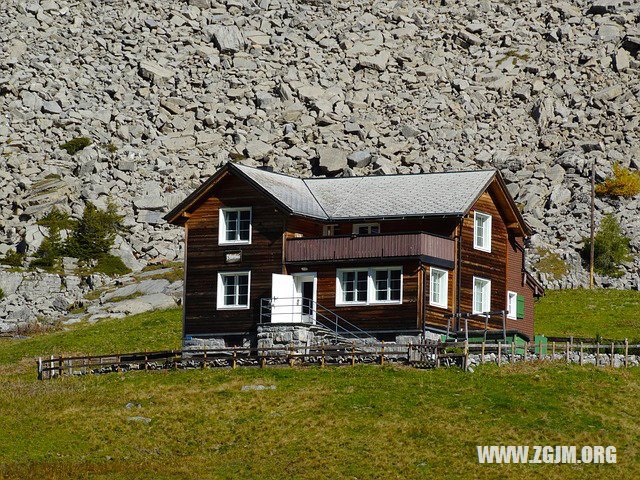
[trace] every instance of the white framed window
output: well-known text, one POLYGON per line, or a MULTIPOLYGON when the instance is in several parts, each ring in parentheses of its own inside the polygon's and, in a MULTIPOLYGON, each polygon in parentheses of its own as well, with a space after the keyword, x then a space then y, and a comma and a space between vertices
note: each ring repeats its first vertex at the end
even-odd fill
POLYGON ((335 224, 331 224, 329 225, 324 225, 323 228, 323 236, 335 236, 339 225, 335 224))
POLYGON ((368 269, 337 269, 337 278, 336 305, 362 304, 366 304, 368 300, 368 269))
POLYGON ((430 267, 430 304, 437 307, 446 308, 448 307, 448 271, 433 267, 430 267))
POLYGON ((473 313, 477 314, 489 312, 491 307, 490 303, 491 299, 491 282, 490 280, 478 277, 473 277, 473 313))
POLYGON ((350 305, 357 304, 362 305, 382 303, 402 303, 402 287, 403 283, 401 267, 371 267, 373 268, 341 269, 336 270, 336 305, 350 305))
POLYGON ((352 233, 359 235, 376 234, 380 232, 380 228, 379 223, 358 223, 353 225, 352 233))
POLYGON ((402 268, 394 267, 392 268, 372 268, 370 274, 372 295, 370 303, 402 303, 402 268))
POLYGON ((252 230, 251 226, 252 220, 252 210, 250 206, 243 208, 221 208, 219 211, 219 245, 230 244, 250 244, 251 240, 252 230))
POLYGON ((491 215, 475 211, 474 214, 474 248, 482 251, 491 252, 491 241, 492 219, 491 215))
POLYGON ((517 319, 517 297, 518 297, 517 293, 512 291, 508 291, 507 298, 507 317, 511 319, 517 319))
POLYGON ((250 283, 251 271, 243 272, 218 272, 217 297, 217 309, 249 309, 250 287, 250 283))

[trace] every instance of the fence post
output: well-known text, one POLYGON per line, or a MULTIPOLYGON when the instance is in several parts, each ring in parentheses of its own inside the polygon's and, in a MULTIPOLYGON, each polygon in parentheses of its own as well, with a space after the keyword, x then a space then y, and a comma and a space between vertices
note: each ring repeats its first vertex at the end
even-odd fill
POLYGON ((614 346, 614 342, 612 342, 611 347, 610 365, 612 367, 614 367, 614 357, 615 353, 614 346))
POLYGON ((513 363, 515 362, 515 341, 512 341, 511 344, 511 357, 510 362, 513 363))
POLYGON ((352 341, 352 349, 351 362, 351 366, 354 366, 355 364, 355 341, 352 341))
POLYGON ((204 350, 203 355, 202 369, 205 369, 207 366, 207 352, 208 351, 204 350))
POLYGON ((523 362, 525 363, 527 362, 527 358, 529 342, 525 342, 524 347, 524 353, 523 362))
POLYGON ((293 345, 291 344, 290 343, 289 350, 289 363, 290 367, 293 367, 294 365, 293 349, 293 345))
POLYGON ((465 364, 464 367, 464 371, 468 371, 468 361, 469 351, 468 344, 468 340, 465 340, 464 345, 464 360, 465 364))
POLYGON ((570 363, 570 344, 567 340, 566 345, 566 362, 569 363, 570 363))
POLYGON ((624 341, 625 345, 625 355, 624 364, 625 368, 628 367, 628 340, 626 337, 624 341))
POLYGON ((408 343, 407 354, 407 364, 410 364, 411 360, 411 353, 412 343, 410 342, 408 343))
POLYGON ((148 354, 146 349, 145 348, 144 363, 144 370, 147 371, 148 369, 148 354))
POLYGON ((596 344, 596 358, 595 363, 597 367, 599 365, 600 347, 599 340, 596 344))
POLYGON ((63 356, 61 353, 59 357, 58 374, 59 376, 63 376, 63 356))
POLYGON ((579 363, 582 367, 583 363, 583 343, 581 340, 580 345, 580 350, 579 363))
MULTIPOLYGON (((237 368, 237 347, 238 346, 234 345, 233 350, 233 363, 232 368, 235 369, 237 368)), ((264 364, 263 362, 262 367, 264 367, 264 364)), ((264 362, 264 359, 263 361, 264 362)))
POLYGON ((324 345, 324 341, 322 341, 321 344, 321 367, 324 367, 325 365, 325 354, 324 345))
POLYGON ((117 373, 120 373, 120 364, 121 358, 120 353, 118 353, 116 358, 117 362, 117 373))
POLYGON ((498 342, 498 354, 497 356, 498 366, 501 366, 501 356, 502 344, 499 340, 498 342))
POLYGON ((385 346, 384 345, 384 340, 382 340, 381 353, 381 365, 384 365, 384 350, 385 346))
POLYGON ((539 361, 542 361, 543 359, 543 355, 542 340, 539 340, 539 350, 538 355, 539 361))
MULTIPOLYGON (((481 364, 484 364, 485 362, 485 341, 483 340, 481 347, 481 364)), ((486 334, 486 329, 485 331, 485 336, 486 334)))
POLYGON ((556 341, 552 342, 552 361, 555 361, 555 357, 556 347, 555 342, 556 341))
POLYGON ((42 376, 42 357, 39 357, 38 360, 38 380, 42 380, 43 379, 42 376))

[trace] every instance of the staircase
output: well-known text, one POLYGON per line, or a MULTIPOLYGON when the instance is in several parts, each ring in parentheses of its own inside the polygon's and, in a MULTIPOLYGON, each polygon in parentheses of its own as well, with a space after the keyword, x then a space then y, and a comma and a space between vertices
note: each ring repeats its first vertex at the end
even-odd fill
MULTIPOLYGON (((342 343, 350 343, 356 340, 378 342, 375 337, 345 319, 335 312, 308 298, 300 297, 280 299, 280 307, 291 307, 292 312, 299 310, 299 322, 294 322, 305 325, 318 336, 323 336, 335 344, 342 343), (283 306, 282 301, 288 302, 283 306)), ((260 323, 272 323, 273 310, 271 298, 261 298, 260 317, 260 323)))

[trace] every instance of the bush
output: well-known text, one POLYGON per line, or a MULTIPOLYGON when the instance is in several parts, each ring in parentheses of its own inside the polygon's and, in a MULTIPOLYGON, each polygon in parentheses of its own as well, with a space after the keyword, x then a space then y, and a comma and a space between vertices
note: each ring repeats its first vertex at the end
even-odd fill
POLYGON ((64 230, 73 229, 77 222, 71 220, 68 213, 63 212, 59 211, 55 206, 47 215, 37 222, 37 224, 48 227, 49 229, 54 228, 58 230, 64 230))
POLYGON ((640 172, 632 172, 628 169, 622 167, 617 163, 613 166, 614 172, 612 177, 606 178, 604 182, 596 186, 596 193, 603 196, 624 197, 631 197, 637 195, 640 191, 640 172))
POLYGON ((96 259, 108 254, 118 232, 123 230, 122 221, 123 217, 117 214, 115 205, 110 202, 105 211, 97 209, 92 203, 88 202, 85 207, 82 219, 76 224, 72 234, 68 239, 66 245, 66 253, 70 256, 83 260, 96 259))
POLYGON ((91 144, 91 140, 86 137, 78 137, 60 145, 60 148, 66 150, 68 154, 73 155, 91 144))
POLYGON ((132 272, 123 262, 119 257, 110 255, 106 255, 108 256, 103 256, 98 259, 98 262, 94 270, 99 273, 103 273, 109 276, 122 275, 127 274, 132 272))
POLYGON ((64 255, 65 249, 60 236, 60 230, 55 226, 51 226, 49 229, 49 236, 44 238, 35 255, 36 258, 30 263, 30 267, 34 268, 37 267, 43 268, 46 270, 52 270, 58 267, 60 262, 60 258, 64 255))
MULTIPOLYGON (((629 250, 630 239, 622 234, 621 228, 613 214, 607 214, 603 218, 599 229, 595 236, 594 247, 594 270, 600 274, 612 277, 619 277, 623 273, 619 267, 622 262, 631 260, 630 249, 629 250)), ((589 238, 584 240, 584 246, 582 250, 582 257, 588 264, 590 257, 590 249, 591 243, 589 238)))
POLYGON ((8 266, 17 267, 21 267, 24 260, 24 255, 19 253, 15 251, 10 251, 5 254, 4 258, 0 258, 0 263, 8 266))
POLYGON ((566 262, 561 258, 559 254, 552 252, 545 248, 539 248, 537 252, 540 258, 534 266, 537 271, 545 274, 555 280, 559 280, 568 274, 569 268, 566 262))
POLYGON ((0 288, 0 300, 4 299, 5 295, 3 290, 4 289, 0 288))

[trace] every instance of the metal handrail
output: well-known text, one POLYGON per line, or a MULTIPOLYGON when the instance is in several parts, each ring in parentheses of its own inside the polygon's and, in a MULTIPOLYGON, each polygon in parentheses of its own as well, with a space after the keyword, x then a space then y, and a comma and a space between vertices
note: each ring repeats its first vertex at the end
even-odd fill
MULTIPOLYGON (((280 305, 284 307, 298 307, 303 308, 305 301, 312 303, 312 312, 311 316, 316 315, 324 319, 335 327, 335 334, 337 338, 340 329, 345 332, 351 335, 358 333, 364 336, 364 338, 375 338, 375 337, 348 321, 335 312, 320 304, 316 301, 312 299, 304 297, 276 297, 282 300, 290 300, 294 301, 301 300, 300 304, 295 303, 280 305), (317 309, 319 307, 336 319, 334 320, 317 309), (341 321, 344 326, 339 325, 341 321)), ((261 298, 261 304, 260 323, 269 323, 262 320, 267 315, 263 312, 269 307, 269 317, 272 313, 272 298, 261 298)))

